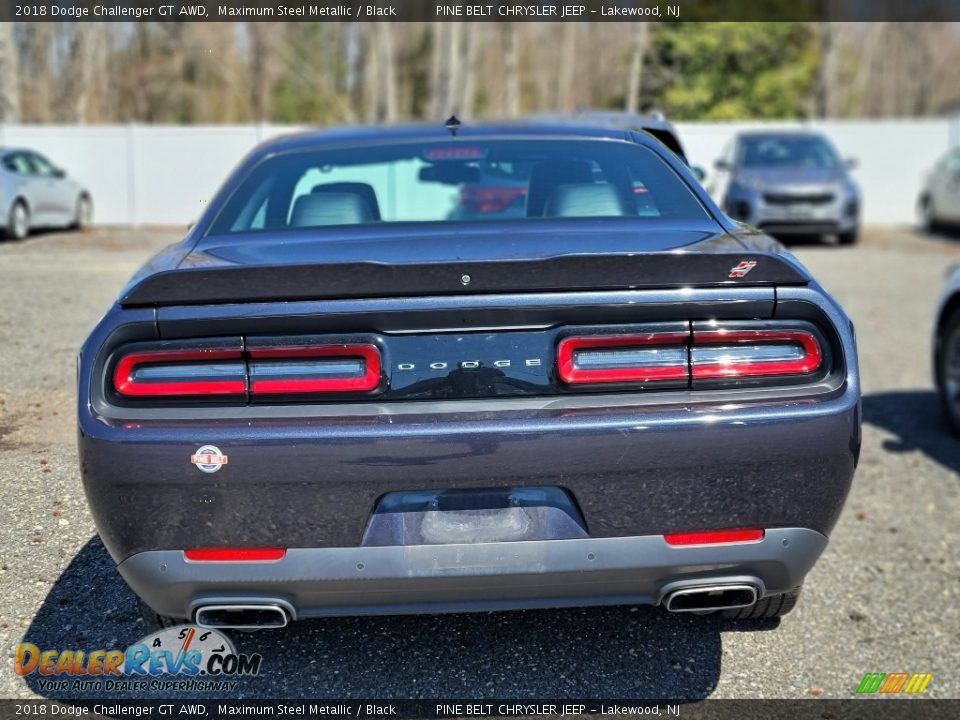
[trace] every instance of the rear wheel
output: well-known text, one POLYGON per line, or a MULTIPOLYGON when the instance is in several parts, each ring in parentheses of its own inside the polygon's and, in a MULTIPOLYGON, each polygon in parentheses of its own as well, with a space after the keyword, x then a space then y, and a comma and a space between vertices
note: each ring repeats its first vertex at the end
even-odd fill
POLYGON ((941 333, 937 360, 938 388, 943 414, 954 434, 960 435, 960 309, 955 309, 948 318, 941 333))
POLYGON ((858 237, 858 228, 854 228, 851 230, 846 232, 840 233, 838 237, 840 245, 849 246, 856 244, 858 237))
POLYGON ((8 215, 5 233, 5 237, 9 239, 20 240, 26 238, 30 230, 30 215, 25 203, 21 200, 17 200, 11 208, 8 215))
POLYGON ((93 210, 93 206, 91 198, 86 193, 79 196, 76 204, 75 217, 71 228, 82 230, 89 226, 92 220, 93 210))
POLYGON ((763 597, 751 606, 721 611, 721 616, 728 619, 745 620, 779 618, 789 613, 794 608, 802 588, 798 586, 792 590, 784 593, 763 597))
POLYGON ((933 201, 930 196, 924 196, 919 203, 919 217, 921 226, 924 231, 928 233, 936 233, 939 229, 939 224, 937 220, 933 201))

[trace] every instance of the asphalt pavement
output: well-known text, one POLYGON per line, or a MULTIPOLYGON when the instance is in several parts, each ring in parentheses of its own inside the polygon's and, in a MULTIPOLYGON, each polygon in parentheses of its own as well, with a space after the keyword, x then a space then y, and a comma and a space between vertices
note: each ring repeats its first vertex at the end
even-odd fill
MULTIPOLYGON (((847 310, 856 324, 863 382, 864 445, 854 487, 827 551, 808 578, 798 608, 783 620, 745 627, 710 617, 672 615, 659 609, 627 607, 457 615, 330 619, 300 622, 282 631, 237 636, 238 650, 263 654, 263 672, 214 697, 446 698, 850 698, 865 672, 932 672, 927 697, 960 699, 960 440, 949 435, 940 419, 930 376, 930 331, 935 303, 948 267, 960 260, 960 239, 923 236, 908 228, 873 228, 852 249, 806 244, 793 249, 847 310)), ((71 696, 75 693, 42 689, 35 675, 23 679, 13 672, 13 646, 26 641, 43 648, 123 648, 145 634, 133 599, 97 538, 81 489, 76 455, 74 415, 75 354, 84 337, 136 267, 154 251, 177 238, 176 231, 99 229, 79 234, 47 233, 16 243, 0 243, 0 650, 0 697, 71 696)))

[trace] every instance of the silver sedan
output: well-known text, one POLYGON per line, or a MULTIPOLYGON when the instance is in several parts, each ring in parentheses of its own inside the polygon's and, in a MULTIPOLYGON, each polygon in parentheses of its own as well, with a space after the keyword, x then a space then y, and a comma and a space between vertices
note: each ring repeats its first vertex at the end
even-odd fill
POLYGON ((82 228, 91 222, 93 207, 92 197, 87 189, 37 152, 27 149, 2 149, 0 153, 0 224, 3 230, 3 236, 10 239, 23 239, 35 228, 69 227, 82 228))

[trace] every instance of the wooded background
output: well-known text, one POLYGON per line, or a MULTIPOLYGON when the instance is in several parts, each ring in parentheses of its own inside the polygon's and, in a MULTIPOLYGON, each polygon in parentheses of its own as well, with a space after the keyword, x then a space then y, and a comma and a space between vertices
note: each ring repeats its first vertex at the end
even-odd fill
POLYGON ((954 23, 265 23, 143 23, 52 22, 24 24, 0 22, 0 123, 144 123, 207 124, 260 122, 326 124, 446 118, 452 111, 465 118, 596 108, 635 110, 660 109, 676 120, 919 117, 956 111, 960 106, 960 32, 954 23))

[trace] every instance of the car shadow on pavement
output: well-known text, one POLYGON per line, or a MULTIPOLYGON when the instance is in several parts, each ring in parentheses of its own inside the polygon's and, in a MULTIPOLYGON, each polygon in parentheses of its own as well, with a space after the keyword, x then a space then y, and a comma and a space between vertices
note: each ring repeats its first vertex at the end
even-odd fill
MULTIPOLYGON (((589 698, 699 700, 709 695, 717 685, 721 667, 721 631, 748 629, 764 630, 776 627, 777 622, 743 626, 710 616, 676 615, 650 607, 609 607, 535 611, 409 616, 336 618, 300 621, 278 631, 232 635, 239 653, 260 653, 263 658, 260 675, 241 678, 232 692, 180 692, 177 697, 221 698, 474 699, 589 698)), ((133 595, 122 580, 97 536, 82 548, 51 589, 22 641, 44 649, 124 649, 146 634, 133 595)), ((24 678, 31 691, 50 698, 168 697, 170 692, 79 691, 75 688, 52 688, 36 672, 24 678)))
POLYGON ((937 394, 932 390, 906 390, 869 394, 863 397, 863 421, 891 433, 894 437, 883 442, 883 447, 887 452, 898 453, 921 451, 930 458, 953 472, 960 472, 960 441, 950 432, 942 415, 937 394))

